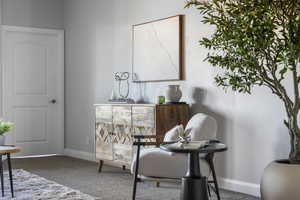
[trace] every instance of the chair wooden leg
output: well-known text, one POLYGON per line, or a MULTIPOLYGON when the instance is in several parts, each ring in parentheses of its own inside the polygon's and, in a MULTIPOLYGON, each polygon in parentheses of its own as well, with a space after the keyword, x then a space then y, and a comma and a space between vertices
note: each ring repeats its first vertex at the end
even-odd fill
POLYGON ((3 172, 3 168, 2 155, 0 155, 0 171, 1 181, 1 185, 2 197, 4 197, 4 183, 3 172))
POLYGON ((213 155, 209 155, 207 161, 211 169, 213 177, 214 187, 215 185, 215 190, 217 197, 218 200, 222 199, 220 198, 220 194, 218 185, 217 178, 214 166, 213 159, 213 155))
POLYGON ((10 155, 8 152, 7 156, 8 164, 9 173, 10 185, 11 190, 12 198, 14 198, 14 194, 13 183, 12 171, 11 162, 10 155))
POLYGON ((102 171, 102 169, 104 162, 105 161, 101 160, 99 162, 98 169, 98 173, 101 173, 102 171))

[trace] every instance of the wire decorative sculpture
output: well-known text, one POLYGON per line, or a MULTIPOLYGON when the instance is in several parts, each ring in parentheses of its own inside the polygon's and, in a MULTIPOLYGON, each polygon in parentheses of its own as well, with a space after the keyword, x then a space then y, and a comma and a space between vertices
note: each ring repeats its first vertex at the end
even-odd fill
POLYGON ((116 72, 114 75, 115 79, 118 83, 118 90, 119 96, 123 99, 127 99, 129 94, 129 83, 130 73, 128 72, 116 72), (121 88, 123 82, 126 82, 127 85, 125 94, 122 93, 121 88))

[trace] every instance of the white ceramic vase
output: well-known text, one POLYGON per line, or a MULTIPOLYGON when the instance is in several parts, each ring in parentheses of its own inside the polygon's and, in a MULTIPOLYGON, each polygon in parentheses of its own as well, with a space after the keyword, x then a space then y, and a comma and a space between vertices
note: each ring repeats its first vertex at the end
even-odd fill
POLYGON ((5 143, 5 136, 4 135, 0 135, 0 146, 3 146, 5 143))
POLYGON ((180 89, 180 85, 168 85, 167 89, 165 94, 167 102, 172 102, 174 103, 179 102, 180 98, 181 100, 182 94, 182 93, 180 89))

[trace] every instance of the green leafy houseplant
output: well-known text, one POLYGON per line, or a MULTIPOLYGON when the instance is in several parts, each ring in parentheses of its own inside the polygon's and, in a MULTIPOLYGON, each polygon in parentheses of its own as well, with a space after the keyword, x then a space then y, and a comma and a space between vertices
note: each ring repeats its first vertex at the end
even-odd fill
POLYGON ((202 23, 214 26, 215 30, 210 38, 201 38, 200 44, 210 50, 206 60, 214 66, 223 69, 221 73, 215 77, 217 85, 226 88, 230 88, 235 91, 250 94, 253 86, 266 86, 276 95, 281 99, 285 107, 287 116, 284 122, 289 131, 291 147, 289 157, 290 162, 295 163, 300 163, 300 131, 298 123, 298 117, 300 105, 299 92, 300 72, 300 0, 212 0, 206 1, 190 0, 186 2, 186 7, 194 6, 199 10, 202 15, 202 23), (293 88, 293 92, 289 95, 288 88, 291 84, 293 88))
POLYGON ((4 135, 3 134, 10 131, 14 124, 10 122, 5 122, 1 120, 0 121, 0 135, 4 135))

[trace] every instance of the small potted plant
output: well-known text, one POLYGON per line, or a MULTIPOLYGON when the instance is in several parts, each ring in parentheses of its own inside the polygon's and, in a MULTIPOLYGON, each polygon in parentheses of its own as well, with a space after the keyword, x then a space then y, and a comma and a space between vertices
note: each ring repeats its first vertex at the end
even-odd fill
POLYGON ((6 122, 2 120, 0 120, 0 146, 5 144, 5 135, 3 135, 7 132, 9 132, 12 128, 14 124, 10 122, 6 122))
POLYGON ((215 28, 211 38, 201 38, 200 44, 210 50, 211 50, 206 59, 212 66, 220 68, 221 72, 215 78, 217 85, 226 88, 230 88, 234 91, 251 94, 253 86, 264 86, 270 89, 271 92, 281 100, 286 111, 286 115, 282 117, 283 123, 286 127, 288 131, 287 138, 290 142, 290 153, 288 159, 282 160, 276 160, 268 165, 265 170, 261 183, 261 195, 263 200, 281 200, 285 199, 294 200, 300 199, 300 128, 299 124, 300 106, 300 0, 221 0, 189 0, 186 7, 194 6, 199 10, 202 16, 202 23, 211 25, 215 28))

